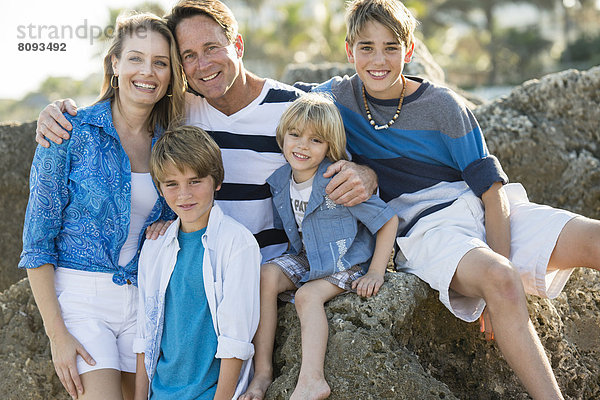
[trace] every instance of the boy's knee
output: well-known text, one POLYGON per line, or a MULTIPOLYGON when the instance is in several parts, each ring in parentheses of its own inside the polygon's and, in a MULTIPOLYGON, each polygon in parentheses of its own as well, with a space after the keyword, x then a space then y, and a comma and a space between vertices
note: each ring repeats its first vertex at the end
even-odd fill
POLYGON ((279 267, 274 264, 268 263, 261 266, 260 274, 260 278, 261 290, 266 289, 277 289, 279 283, 280 277, 282 273, 279 267))
POLYGON ((301 286, 296 292, 294 296, 294 300, 295 306, 298 311, 310 304, 315 303, 316 299, 315 293, 312 293, 312 289, 308 286, 301 286))
POLYGON ((487 301, 493 301, 494 297, 503 301, 519 300, 524 298, 524 290, 519 272, 506 260, 505 262, 499 261, 490 263, 486 268, 485 274, 486 274, 485 296, 487 301))

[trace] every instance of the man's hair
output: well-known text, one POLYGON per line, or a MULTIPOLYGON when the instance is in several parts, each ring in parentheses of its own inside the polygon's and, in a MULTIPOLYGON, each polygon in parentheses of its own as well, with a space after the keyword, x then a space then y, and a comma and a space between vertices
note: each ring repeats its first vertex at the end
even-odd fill
POLYGON ((179 0, 172 9, 170 14, 166 15, 167 24, 174 34, 178 24, 184 19, 199 15, 203 15, 212 19, 221 26, 229 44, 234 43, 238 34, 238 24, 231 10, 223 3, 217 0, 179 0))
POLYGON ((224 171, 220 149, 213 139, 203 130, 197 127, 184 125, 166 131, 153 147, 150 160, 150 172, 157 187, 161 187, 159 182, 164 181, 167 169, 174 166, 182 173, 188 168, 200 178, 210 176, 214 179, 215 190, 224 180, 224 171))
POLYGON ((404 5, 401 1, 395 0, 354 0, 348 3, 346 10, 346 26, 347 28, 346 41, 350 46, 354 45, 358 37, 368 22, 377 22, 381 24, 391 31, 406 47, 410 46, 414 40, 414 31, 418 22, 412 14, 404 5))
POLYGON ((346 152, 346 137, 342 119, 338 110, 331 97, 323 93, 310 92, 302 95, 291 104, 291 105, 282 115, 276 130, 276 139, 279 146, 283 149, 283 143, 286 132, 293 129, 300 132, 308 126, 312 128, 316 136, 323 141, 327 143, 329 148, 326 156, 333 162, 344 159, 348 159, 346 152))

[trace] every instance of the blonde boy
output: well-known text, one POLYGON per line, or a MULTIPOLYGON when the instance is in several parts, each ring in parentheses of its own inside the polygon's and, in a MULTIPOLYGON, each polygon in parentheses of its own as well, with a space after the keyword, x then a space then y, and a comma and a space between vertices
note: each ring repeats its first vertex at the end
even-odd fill
POLYGON ((326 194, 325 189, 329 180, 322 175, 332 163, 346 158, 346 143, 342 120, 333 101, 323 94, 307 93, 295 101, 283 114, 277 129, 277 141, 288 163, 277 170, 267 180, 273 194, 275 225, 284 228, 291 244, 286 254, 270 260, 261 267, 261 312, 260 323, 254 342, 256 348, 255 375, 247 391, 239 400, 262 398, 272 380, 272 356, 277 320, 277 297, 284 292, 288 300, 291 291, 295 296, 295 304, 301 324, 302 360, 297 384, 289 400, 319 399, 329 397, 330 388, 324 377, 324 361, 328 336, 328 323, 323 304, 344 291, 355 291, 362 296, 369 297, 377 294, 384 281, 384 275, 394 242, 398 224, 394 211, 375 195, 363 203, 350 207, 335 204, 326 194))
POLYGON ((226 399, 237 398, 245 389, 249 379, 254 348, 251 342, 258 324, 259 314, 259 276, 260 252, 253 235, 240 224, 224 214, 214 202, 214 192, 220 189, 224 173, 219 148, 206 132, 197 127, 183 126, 167 132, 156 142, 151 155, 150 166, 153 179, 167 203, 178 216, 163 237, 145 242, 140 257, 138 276, 139 288, 139 302, 136 339, 133 348, 138 355, 136 382, 136 399, 154 398, 167 399, 173 398, 226 399))
POLYGON ((453 314, 466 321, 476 321, 485 309, 486 333, 491 336, 491 325, 499 348, 532 397, 542 399, 558 399, 562 397, 550 365, 528 315, 525 292, 552 298, 558 296, 575 266, 600 267, 600 223, 566 211, 530 203, 523 187, 518 184, 510 184, 497 159, 489 153, 476 119, 452 91, 417 77, 403 77, 402 70, 413 54, 415 19, 400 1, 392 0, 355 0, 348 5, 346 49, 349 62, 354 64, 357 74, 351 77, 334 78, 315 89, 333 94, 344 121, 349 149, 354 161, 368 165, 378 174, 380 194, 403 218, 397 243, 400 249, 396 262, 399 270, 414 273, 438 291, 440 299, 453 314))

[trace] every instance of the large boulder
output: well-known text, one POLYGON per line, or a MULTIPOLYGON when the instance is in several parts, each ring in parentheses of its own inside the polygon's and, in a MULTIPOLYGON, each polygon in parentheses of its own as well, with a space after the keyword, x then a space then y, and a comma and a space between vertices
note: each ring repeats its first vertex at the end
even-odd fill
POLYGON ((0 124, 0 171, 0 228, 0 292, 25 276, 25 272, 17 268, 20 253, 22 249, 22 232, 25 212, 29 191, 29 172, 36 146, 35 138, 35 122, 21 124, 15 123, 6 123, 0 124))
POLYGON ((70 398, 57 377, 52 364, 49 342, 44 332, 43 323, 31 292, 27 279, 23 279, 0 294, 0 398, 8 400, 66 400, 70 398))
POLYGON ((586 71, 569 70, 546 76, 539 80, 528 81, 497 101, 480 106, 474 110, 486 137, 490 150, 498 156, 505 170, 512 181, 522 182, 528 191, 532 201, 563 207, 590 217, 600 218, 600 66, 586 71))

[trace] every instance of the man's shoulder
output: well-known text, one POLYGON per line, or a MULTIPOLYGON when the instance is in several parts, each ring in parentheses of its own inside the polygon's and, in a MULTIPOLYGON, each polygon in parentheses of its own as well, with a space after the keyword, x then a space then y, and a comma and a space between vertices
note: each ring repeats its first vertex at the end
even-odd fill
POLYGON ((332 94, 336 94, 340 92, 348 89, 352 90, 352 87, 356 85, 359 81, 359 77, 355 74, 351 76, 346 75, 342 76, 335 76, 313 88, 313 91, 320 92, 328 92, 332 94))
POLYGON ((265 97, 262 99, 261 104, 276 103, 285 103, 292 102, 296 99, 301 95, 302 95, 303 91, 290 85, 271 79, 265 79, 264 88, 266 91, 265 97))
POLYGON ((76 126, 85 124, 98 126, 102 126, 112 119, 112 114, 109 101, 108 100, 77 109, 77 113, 74 117, 66 112, 62 113, 72 125, 76 126))

